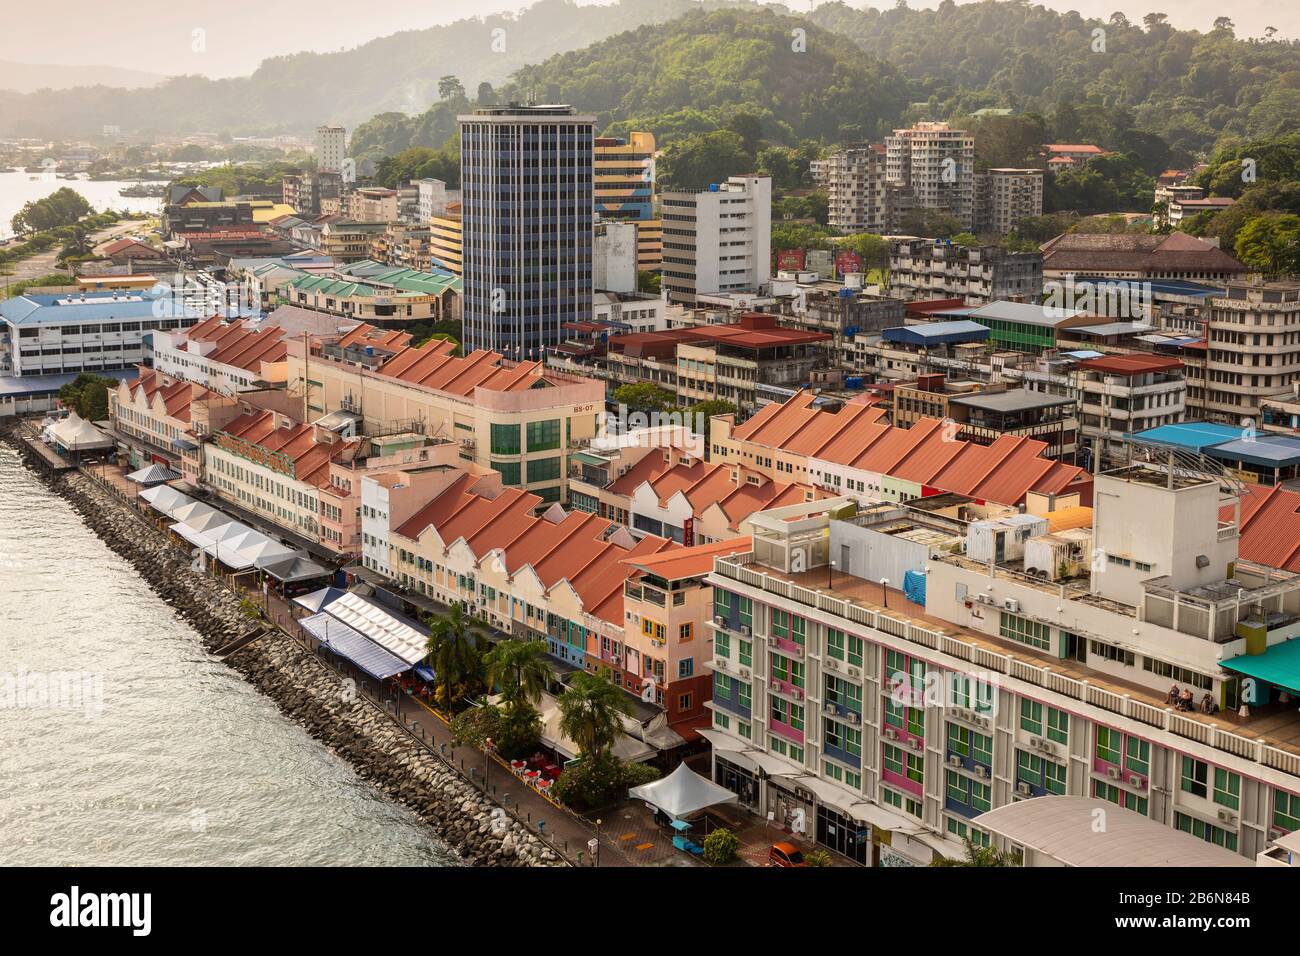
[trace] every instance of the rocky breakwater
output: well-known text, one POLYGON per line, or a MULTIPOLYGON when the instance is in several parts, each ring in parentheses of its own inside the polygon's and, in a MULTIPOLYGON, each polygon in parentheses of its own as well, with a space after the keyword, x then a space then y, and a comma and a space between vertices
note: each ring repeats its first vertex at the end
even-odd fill
MULTIPOLYGON (((468 864, 505 866, 561 866, 565 863, 553 850, 357 692, 357 688, 284 633, 268 625, 265 634, 230 655, 225 661, 276 702, 283 712, 353 765, 359 776, 419 814, 468 864)), ((93 531, 136 569, 143 579, 198 631, 210 652, 255 629, 258 622, 245 614, 239 598, 217 581, 192 569, 189 558, 118 498, 84 474, 72 473, 45 479, 51 488, 65 497, 93 531)))

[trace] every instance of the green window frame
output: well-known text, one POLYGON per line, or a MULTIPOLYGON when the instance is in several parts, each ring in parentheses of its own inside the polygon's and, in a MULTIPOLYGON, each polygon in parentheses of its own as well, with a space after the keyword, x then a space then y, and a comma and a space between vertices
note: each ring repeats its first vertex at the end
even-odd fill
POLYGON ((730 592, 714 587, 714 615, 726 618, 730 617, 731 600, 733 596, 730 592))
POLYGON ((558 456, 549 458, 527 461, 527 473, 528 483, 531 484, 542 481, 549 481, 559 479, 561 471, 561 458, 558 456))
POLYGON ((730 644, 731 636, 728 632, 721 630, 714 631, 714 650, 717 657, 730 658, 731 649, 730 644))
POLYGON ((924 783, 924 756, 908 752, 906 756, 907 769, 906 774, 908 779, 920 784, 924 783))
POLYGON ((975 761, 991 768, 992 762, 993 738, 973 731, 971 736, 972 756, 975 761))
POLYGON ((1125 769, 1142 776, 1149 776, 1150 766, 1150 743, 1134 736, 1126 736, 1125 741, 1125 769))
POLYGON ((1238 843, 1237 834, 1231 832, 1180 812, 1175 812, 1175 827, 1184 832, 1189 833, 1206 841, 1233 851, 1237 851, 1238 843))
POLYGON ((1043 704, 1028 698, 1022 698, 1020 704, 1020 728, 1041 737, 1043 725, 1043 704))
POLYGON ((900 729, 906 725, 906 710, 905 706, 894 701, 891 696, 884 697, 884 715, 886 725, 900 729))
POLYGON ((1300 829, 1300 795, 1292 794, 1282 790, 1275 790, 1273 805, 1273 826, 1289 831, 1300 829))
POLYGON ((904 775, 903 753, 901 749, 892 745, 886 744, 883 748, 883 764, 885 769, 900 776, 904 775))
POLYGON ((1049 707, 1047 715, 1047 738, 1063 745, 1068 745, 1069 737, 1069 716, 1068 712, 1049 707))
POLYGON ((1043 762, 1042 757, 1017 749, 1017 780, 1033 786, 1043 787, 1043 762))
POLYGON ((1182 756, 1180 764, 1180 790, 1202 797, 1208 796, 1208 782, 1209 778, 1208 769, 1208 764, 1188 756, 1182 756))
POLYGON ((1063 795, 1067 793, 1067 767, 1050 761, 1044 761, 1045 788, 1051 793, 1058 795, 1063 795))
POLYGON ((738 704, 752 712, 752 688, 750 684, 745 682, 740 682, 736 684, 738 692, 737 697, 738 704))
POLYGON ((714 697, 720 699, 725 699, 729 700, 731 697, 731 683, 729 678, 718 672, 714 672, 714 697))
POLYGON ((742 666, 748 667, 752 666, 752 642, 743 639, 739 640, 738 663, 742 666))
POLYGON ((490 443, 492 455, 520 455, 520 427, 516 424, 505 425, 492 422, 490 430, 490 443))
POLYGON ((752 628, 752 601, 749 597, 738 596, 739 612, 739 619, 742 626, 752 628))
POLYGON ((502 484, 508 486, 517 486, 522 483, 521 479, 522 477, 521 466, 519 462, 504 462, 493 460, 490 466, 501 475, 502 484))
POLYGON ((853 666, 862 666, 864 654, 864 643, 863 639, 851 635, 847 635, 848 647, 847 662, 853 666))
POLYGON ((962 756, 970 756, 970 732, 968 728, 954 723, 949 722, 947 726, 947 742, 948 750, 962 756))
POLYGON ((1050 626, 1003 610, 1000 620, 1000 636, 1033 647, 1044 650, 1050 649, 1050 626))
POLYGON ((924 708, 916 707, 909 707, 907 710, 907 728, 909 733, 916 737, 924 737, 925 719, 925 713, 924 708))
POLYGON ((1240 800, 1241 779, 1239 775, 1217 766, 1214 770, 1214 778, 1213 801, 1219 804, 1234 810, 1239 810, 1240 800))
POLYGON ((1095 756, 1099 759, 1118 767, 1122 765, 1123 735, 1117 730, 1104 726, 1097 726, 1095 756))
POLYGON ((729 729, 730 721, 728 716, 715 711, 714 714, 714 725, 720 729, 726 730, 729 729))
POLYGON ((845 636, 844 631, 828 627, 826 639, 826 656, 842 661, 845 659, 845 636))
POLYGON ((526 426, 527 446, 528 452, 554 450, 560 448, 561 438, 561 419, 528 422, 526 426))

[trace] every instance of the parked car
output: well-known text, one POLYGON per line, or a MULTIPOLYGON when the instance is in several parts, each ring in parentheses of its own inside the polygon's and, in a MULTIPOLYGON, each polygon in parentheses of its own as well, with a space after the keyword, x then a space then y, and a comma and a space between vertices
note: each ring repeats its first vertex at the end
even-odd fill
POLYGON ((780 842, 772 845, 769 851, 767 866, 790 867, 806 867, 802 852, 792 844, 785 842, 780 842))

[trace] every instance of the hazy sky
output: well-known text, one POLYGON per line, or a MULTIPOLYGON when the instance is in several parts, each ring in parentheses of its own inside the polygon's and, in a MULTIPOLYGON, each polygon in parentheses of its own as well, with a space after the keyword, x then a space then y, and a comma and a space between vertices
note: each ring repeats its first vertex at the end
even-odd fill
MULTIPOLYGON (((474 15, 526 7, 527 0, 267 0, 131 0, 109 5, 100 0, 63 0, 38 4, 25 0, 1 0, 6 37, 0 41, 0 59, 33 63, 110 65, 163 74, 198 73, 216 77, 248 74, 265 57, 304 50, 331 51, 406 29, 417 29, 474 15)), ((1300 36, 1300 5, 1269 0, 1121 0, 1041 0, 1048 7, 1104 17, 1119 9, 1135 21, 1151 10, 1165 12, 1176 27, 1208 29, 1214 18, 1225 13, 1234 19, 1238 36, 1260 36, 1267 25, 1277 27, 1284 38, 1300 36)), ((893 0, 848 0, 854 6, 892 7, 893 0)), ((806 10, 816 0, 786 0, 794 10, 806 10)), ((916 7, 935 7, 940 0, 909 0, 916 7)))

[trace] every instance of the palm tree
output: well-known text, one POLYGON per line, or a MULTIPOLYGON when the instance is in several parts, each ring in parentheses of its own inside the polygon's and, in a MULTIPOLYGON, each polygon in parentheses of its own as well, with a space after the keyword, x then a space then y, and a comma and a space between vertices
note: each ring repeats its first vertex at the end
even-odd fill
POLYGON ((569 687, 558 700, 561 713, 560 730, 576 743, 583 757, 598 757, 603 755, 613 743, 622 729, 620 717, 631 713, 630 703, 625 693, 609 681, 585 672, 574 674, 569 687))
POLYGON ((507 639, 496 644, 484 657, 487 681, 501 688, 501 695, 508 711, 514 712, 521 704, 536 702, 541 697, 551 673, 544 660, 545 651, 540 641, 524 641, 507 639))
POLYGON ((1010 853, 991 846, 981 846, 975 843, 968 837, 963 837, 966 857, 962 860, 938 857, 932 862, 930 866, 943 867, 1014 867, 1020 865, 1019 861, 1010 853))
POLYGON ((458 681, 468 683, 476 677, 481 667, 477 638, 470 630, 470 622, 461 603, 451 605, 447 613, 431 617, 429 621, 430 631, 427 646, 430 662, 443 685, 444 703, 449 715, 452 711, 452 685, 458 681))

